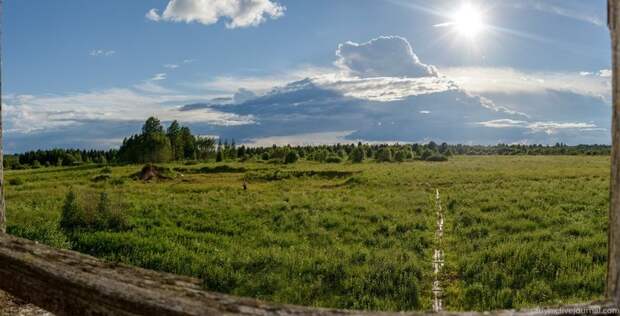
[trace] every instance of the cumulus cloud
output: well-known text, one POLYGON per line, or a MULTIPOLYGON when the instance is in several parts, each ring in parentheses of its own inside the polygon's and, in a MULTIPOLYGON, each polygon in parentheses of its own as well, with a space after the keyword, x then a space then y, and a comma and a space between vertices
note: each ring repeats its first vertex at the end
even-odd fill
POLYGON ((361 44, 351 42, 347 42, 339 45, 336 53, 337 59, 335 65, 345 72, 351 75, 361 77, 408 77, 412 78, 437 76, 437 70, 432 66, 423 64, 413 50, 407 39, 397 36, 382 36, 361 44))
POLYGON ((146 13, 146 18, 155 22, 163 21, 193 23, 194 22, 209 25, 217 23, 222 18, 229 19, 225 26, 228 28, 240 28, 252 26, 256 26, 264 22, 269 18, 276 19, 282 16, 286 8, 278 3, 271 0, 171 0, 161 15, 157 9, 152 9, 146 13))

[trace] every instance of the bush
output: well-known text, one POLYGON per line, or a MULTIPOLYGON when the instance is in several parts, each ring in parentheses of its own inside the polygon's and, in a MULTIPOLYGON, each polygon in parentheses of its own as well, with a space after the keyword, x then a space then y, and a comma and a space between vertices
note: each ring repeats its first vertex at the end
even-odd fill
POLYGON ((429 150, 424 150, 421 155, 420 159, 425 161, 432 156, 433 156, 433 152, 429 150))
POLYGON ((400 150, 398 151, 397 151, 394 157, 394 160, 398 162, 405 162, 403 161, 407 160, 407 155, 405 151, 404 150, 400 150))
POLYGON ((102 174, 112 174, 112 169, 109 167, 105 167, 99 172, 102 174))
POLYGON ((261 159, 264 161, 268 161, 270 158, 270 156, 268 152, 264 152, 263 154, 262 152, 261 159))
POLYGON ((550 301, 553 297, 553 292, 550 286, 546 283, 542 281, 533 281, 527 285, 523 292, 523 295, 527 302, 537 303, 541 303, 550 301))
POLYGON ((362 163, 366 158, 366 153, 364 149, 360 147, 357 147, 352 150, 349 159, 354 163, 362 163))
POLYGON ((23 179, 19 178, 12 178, 14 179, 10 179, 9 182, 10 185, 19 186, 24 184, 24 183, 23 179))
POLYGON ((41 163, 37 160, 34 160, 32 164, 32 168, 34 169, 38 169, 42 167, 41 163))
POLYGON ((329 155, 325 160, 326 163, 340 163, 342 162, 342 158, 338 157, 340 156, 333 155, 329 155))
POLYGON ((379 162, 392 162, 393 158, 392 157, 392 151, 390 148, 386 147, 383 148, 378 151, 376 159, 378 163, 379 162))
POLYGON ((292 164, 298 161, 299 159, 299 155, 294 151, 290 151, 286 154, 285 161, 283 161, 287 164, 292 164))
POLYGON ((77 229, 85 227, 87 222, 85 212, 78 206, 77 197, 74 191, 70 191, 67 195, 61 212, 60 225, 61 229, 66 233, 70 233, 77 229))
POLYGON ((448 161, 448 159, 445 155, 440 154, 436 154, 432 155, 424 160, 431 162, 441 162, 448 161))
POLYGON ((111 179, 111 176, 108 174, 103 174, 93 177, 92 180, 94 182, 103 182, 107 181, 111 179))
POLYGON ((109 199, 108 194, 104 192, 100 194, 96 204, 92 204, 96 199, 92 197, 87 198, 80 202, 77 195, 74 191, 70 191, 67 195, 61 212, 60 225, 61 229, 68 235, 72 235, 75 231, 86 230, 93 230, 120 231, 126 229, 128 225, 125 217, 119 205, 113 205, 109 199))
POLYGON ((106 192, 102 192, 100 195, 99 201, 97 205, 96 212, 95 220, 93 225, 96 230, 104 230, 119 231, 125 229, 127 226, 126 218, 123 215, 119 208, 114 208, 106 192))

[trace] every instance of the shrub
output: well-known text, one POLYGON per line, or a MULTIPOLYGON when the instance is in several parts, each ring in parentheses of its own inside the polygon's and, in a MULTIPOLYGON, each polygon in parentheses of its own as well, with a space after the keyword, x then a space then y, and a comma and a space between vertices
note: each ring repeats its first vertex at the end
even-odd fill
POLYGON ((68 235, 72 235, 75 231, 86 230, 101 230, 120 231, 126 229, 128 225, 125 217, 121 210, 119 205, 113 205, 109 199, 108 194, 104 192, 100 194, 96 204, 92 203, 97 199, 90 197, 85 199, 80 202, 77 195, 74 191, 70 191, 66 196, 64 205, 61 212, 60 225, 61 229, 68 235))
POLYGON ((435 154, 433 155, 432 155, 426 159, 425 159, 426 161, 435 162, 440 162, 447 161, 448 159, 445 155, 439 154, 435 154))
POLYGON ((528 302, 537 303, 541 303, 550 301, 553 297, 553 292, 550 286, 546 283, 542 281, 533 281, 527 285, 523 292, 523 296, 528 302))
POLYGON ((407 155, 405 151, 404 150, 401 150, 397 151, 394 157, 394 160, 398 162, 403 162, 407 159, 407 155))
POLYGON ((342 162, 342 158, 338 157, 340 156, 333 155, 329 155, 325 160, 326 163, 340 163, 342 162))
POLYGON ((286 155, 284 162, 287 164, 292 164, 298 161, 299 159, 299 155, 294 151, 289 151, 286 155))
POLYGON ((354 163, 361 163, 365 160, 366 156, 366 153, 364 149, 360 147, 357 147, 352 150, 352 151, 349 158, 354 163))
POLYGON ((61 229, 66 233, 70 233, 77 229, 81 228, 85 226, 87 222, 85 214, 82 209, 78 205, 77 196, 74 191, 70 191, 67 195, 61 212, 60 225, 61 229))
POLYGON ((109 167, 105 167, 99 172, 102 174, 110 174, 112 173, 112 169, 109 167))
POLYGON ((111 179, 111 176, 108 174, 103 174, 93 177, 92 180, 94 182, 102 182, 107 181, 111 179))
POLYGON ((376 158, 377 162, 391 162, 393 158, 392 157, 392 151, 390 148, 386 147, 384 147, 377 152, 377 156, 376 158))
POLYGON ((14 179, 10 179, 9 182, 10 185, 19 186, 24 184, 24 183, 23 179, 19 178, 12 178, 14 179))
POLYGON ((32 168, 34 169, 38 169, 42 167, 41 163, 37 160, 34 160, 32 164, 32 168))
POLYGON ((420 159, 422 160, 426 160, 432 156, 433 156, 433 152, 429 150, 424 150, 421 155, 420 159))
POLYGON ((261 159, 264 161, 268 161, 270 158, 270 156, 268 152, 264 152, 263 154, 262 152, 261 159))
POLYGON ((93 227, 97 230, 104 230, 119 231, 124 229, 127 227, 127 223, 126 219, 123 215, 119 208, 115 208, 110 201, 107 192, 102 192, 99 197, 99 201, 96 208, 96 215, 93 227))

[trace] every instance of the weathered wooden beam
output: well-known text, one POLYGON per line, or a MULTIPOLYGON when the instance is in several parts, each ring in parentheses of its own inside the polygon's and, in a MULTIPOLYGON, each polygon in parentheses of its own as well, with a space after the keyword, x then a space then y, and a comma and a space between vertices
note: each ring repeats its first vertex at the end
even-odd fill
POLYGON ((610 201, 608 232, 608 260, 607 279, 606 296, 618 304, 620 301, 620 205, 620 88, 618 79, 620 55, 620 31, 617 26, 617 21, 620 21, 620 5, 618 0, 608 0, 608 25, 611 33, 612 51, 612 68, 613 72, 612 79, 613 84, 612 93, 612 143, 611 168, 610 201))
MULTIPOLYGON (((0 233, 0 288, 16 297, 34 304, 59 316, 68 315, 147 315, 151 316, 184 315, 271 315, 322 316, 379 315, 388 316, 422 315, 425 313, 381 313, 300 307, 265 303, 257 300, 204 291, 198 279, 151 271, 118 264, 108 263, 92 257, 72 251, 58 250, 26 240, 0 233)), ((613 305, 602 303, 589 305, 566 307, 564 313, 553 312, 554 315, 575 315, 575 309, 582 309, 591 315, 608 314, 613 305)), ((493 313, 499 315, 540 315, 549 314, 542 310, 517 312, 503 311, 493 313)), ((441 315, 483 315, 476 313, 441 313, 441 315)))
POLYGON ((2 53, 1 55, 2 49, 1 45, 2 33, 2 21, 3 5, 2 0, 0 0, 0 233, 6 232, 6 216, 5 212, 4 185, 3 150, 3 135, 2 112, 2 53))

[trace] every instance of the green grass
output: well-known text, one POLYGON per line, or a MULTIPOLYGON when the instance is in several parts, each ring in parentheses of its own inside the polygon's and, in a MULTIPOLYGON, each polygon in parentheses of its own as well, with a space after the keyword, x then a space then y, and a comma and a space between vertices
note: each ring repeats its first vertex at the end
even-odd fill
POLYGON ((279 302, 313 306, 395 311, 399 310, 430 309, 435 220, 434 190, 439 188, 446 211, 446 230, 443 245, 447 253, 443 277, 446 293, 445 306, 451 310, 512 308, 592 300, 602 297, 605 276, 609 159, 605 157, 522 157, 454 157, 448 163, 413 162, 398 164, 323 164, 303 162, 292 165, 252 163, 202 164, 189 166, 171 165, 182 173, 173 180, 146 183, 128 178, 143 167, 137 165, 111 168, 110 178, 93 181, 104 169, 93 166, 15 171, 7 171, 7 213, 10 233, 39 241, 57 247, 70 248, 106 259, 153 269, 203 278, 207 289, 279 302), (107 191, 111 200, 122 202, 130 228, 117 232, 92 230, 66 235, 58 227, 60 213, 66 193, 72 189, 79 195, 107 191), (20 185, 10 185, 10 179, 22 179, 20 185), (248 182, 249 190, 241 188, 245 178, 248 182))

